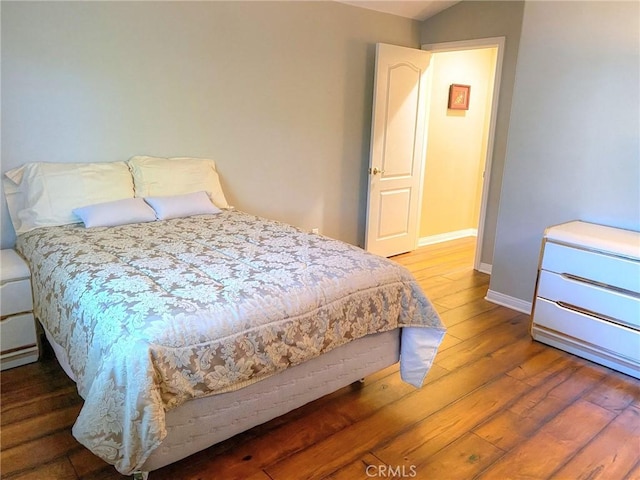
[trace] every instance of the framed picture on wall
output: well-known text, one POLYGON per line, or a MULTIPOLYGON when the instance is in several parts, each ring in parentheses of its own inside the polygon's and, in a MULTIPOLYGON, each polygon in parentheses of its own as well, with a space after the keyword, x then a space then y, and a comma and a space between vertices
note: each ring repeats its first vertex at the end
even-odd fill
POLYGON ((455 110, 469 110, 470 85, 455 84, 451 84, 449 90, 449 95, 448 108, 455 110))

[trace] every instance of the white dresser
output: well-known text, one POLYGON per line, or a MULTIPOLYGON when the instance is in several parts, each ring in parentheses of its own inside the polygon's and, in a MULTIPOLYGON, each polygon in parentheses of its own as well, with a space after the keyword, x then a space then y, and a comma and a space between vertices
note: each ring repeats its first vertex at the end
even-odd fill
POLYGON ((35 323, 33 313, 32 295, 29 268, 22 258, 13 250, 1 250, 0 265, 0 346, 0 368, 3 370, 37 361, 38 357, 38 348, 35 323))
POLYGON ((640 379, 640 233, 576 221, 548 228, 544 234, 532 317, 531 332, 534 339, 596 362, 640 379))

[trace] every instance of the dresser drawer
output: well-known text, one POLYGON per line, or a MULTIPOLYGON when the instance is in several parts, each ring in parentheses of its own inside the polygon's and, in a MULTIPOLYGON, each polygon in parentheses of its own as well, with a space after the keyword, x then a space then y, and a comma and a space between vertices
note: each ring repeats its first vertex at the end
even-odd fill
POLYGON ((640 332, 629 328, 602 320, 564 307, 543 298, 537 298, 534 312, 533 325, 538 325, 557 332, 561 332, 563 336, 567 336, 616 354, 629 359, 636 363, 640 362, 640 332))
POLYGON ((640 330, 640 297, 632 296, 619 291, 604 288, 566 276, 542 270, 540 274, 537 295, 553 302, 560 302, 580 307, 580 309, 592 311, 602 316, 606 316, 631 327, 640 330))
POLYGON ((32 347, 37 345, 35 323, 33 313, 25 313, 4 318, 0 322, 0 350, 2 354, 8 353, 26 347, 32 347))
POLYGON ((26 278, 21 280, 11 281, 0 285, 0 293, 1 317, 14 314, 32 311, 32 297, 30 279, 26 278))
POLYGON ((640 293, 640 262, 614 256, 562 245, 547 241, 545 245, 541 268, 559 274, 565 273, 633 292, 640 293))

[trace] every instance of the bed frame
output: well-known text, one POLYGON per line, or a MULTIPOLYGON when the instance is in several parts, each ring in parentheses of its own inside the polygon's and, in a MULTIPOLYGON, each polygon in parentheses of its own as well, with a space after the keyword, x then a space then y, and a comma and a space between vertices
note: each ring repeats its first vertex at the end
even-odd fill
MULTIPOLYGON (((146 478, 148 472, 161 468, 304 405, 398 362, 400 349, 400 329, 369 335, 349 343, 320 356, 236 391, 195 399, 167 412, 166 417, 167 436, 158 448, 154 450, 134 478, 146 478)), ((45 329, 45 333, 60 364, 70 378, 74 379, 70 369, 66 354, 45 329)))

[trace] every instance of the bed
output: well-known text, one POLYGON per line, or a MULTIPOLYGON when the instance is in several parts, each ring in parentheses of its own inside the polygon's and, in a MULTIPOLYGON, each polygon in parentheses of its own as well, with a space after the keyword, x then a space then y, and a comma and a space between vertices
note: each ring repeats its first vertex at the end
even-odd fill
POLYGON ((420 387, 444 334, 444 326, 417 283, 403 267, 350 245, 233 209, 225 202, 213 161, 198 159, 162 159, 136 156, 124 165, 66 165, 29 164, 6 175, 5 192, 18 237, 16 248, 31 266, 35 313, 63 368, 76 383, 84 404, 72 431, 77 440, 124 474, 152 471, 311 401, 398 361, 403 380, 420 387))

